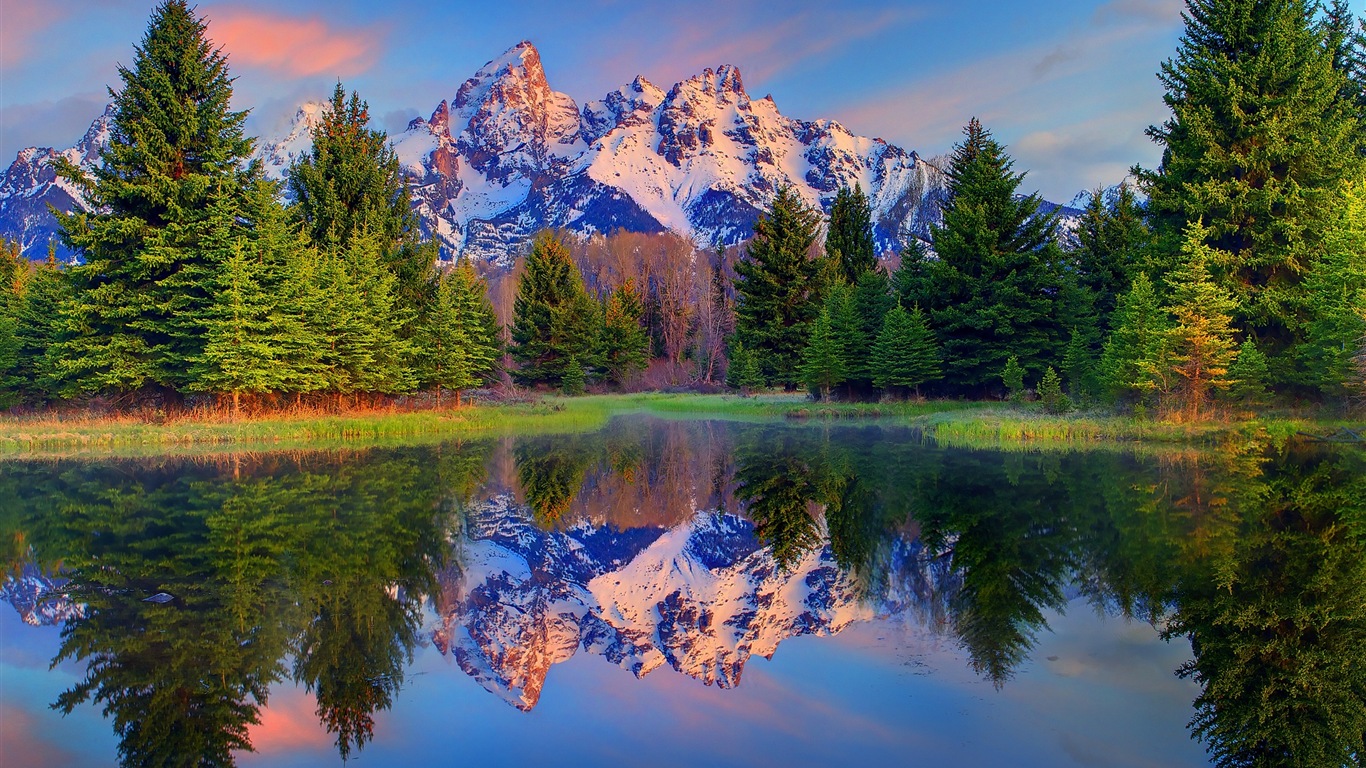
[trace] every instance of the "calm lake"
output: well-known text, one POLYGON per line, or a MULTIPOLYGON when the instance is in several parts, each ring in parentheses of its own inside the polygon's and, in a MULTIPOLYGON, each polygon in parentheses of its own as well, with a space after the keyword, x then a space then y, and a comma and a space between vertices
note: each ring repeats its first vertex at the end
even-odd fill
POLYGON ((896 427, 751 424, 628 416, 598 432, 469 440, 425 448, 148 459, 6 461, 0 464, 0 515, 8 567, 0 615, 0 759, 5 766, 418 764, 517 765, 852 765, 1175 766, 1232 763, 1344 765, 1361 753, 1366 720, 1366 461, 1360 448, 1251 442, 1219 450, 1009 452, 940 446, 896 427))

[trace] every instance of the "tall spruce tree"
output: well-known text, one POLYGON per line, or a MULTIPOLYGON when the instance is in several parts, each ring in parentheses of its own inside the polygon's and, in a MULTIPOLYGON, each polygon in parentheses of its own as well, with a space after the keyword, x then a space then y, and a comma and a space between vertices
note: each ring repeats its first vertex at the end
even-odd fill
POLYGON ((769 211, 756 222, 745 256, 736 263, 736 333, 745 348, 754 355, 767 381, 794 389, 800 378, 801 355, 809 339, 811 324, 819 310, 819 284, 823 274, 821 260, 811 258, 811 251, 819 232, 820 216, 806 206, 791 188, 780 187, 769 211))
POLYGON ((416 315, 434 290, 432 281, 436 250, 433 244, 423 240, 403 171, 384 131, 371 129, 368 105, 353 91, 348 99, 342 84, 338 81, 332 97, 313 128, 313 146, 290 166, 287 185, 295 202, 291 210, 304 227, 312 243, 321 248, 348 248, 353 238, 364 235, 378 244, 382 260, 394 275, 397 301, 416 315))
POLYGON ((1346 83, 1312 18, 1317 4, 1306 0, 1187 0, 1186 27, 1175 58, 1163 63, 1159 75, 1172 116, 1147 132, 1163 149, 1163 161, 1157 170, 1135 169, 1149 198, 1149 209, 1160 247, 1171 266, 1181 259, 1188 222, 1204 222, 1209 246, 1229 255, 1225 263, 1212 265, 1214 280, 1237 301, 1235 321, 1258 339, 1271 362, 1274 378, 1283 383, 1297 379, 1293 366, 1307 308, 1303 281, 1332 212, 1339 183, 1359 166, 1357 117, 1340 96, 1346 83))
POLYGON ((534 241, 518 285, 513 307, 512 356, 518 365, 515 377, 524 383, 560 385, 566 374, 578 379, 585 367, 594 368, 600 364, 600 330, 599 305, 586 291, 582 277, 563 241, 552 232, 542 232, 534 241))
POLYGON ((225 57, 208 41, 206 25, 183 0, 168 0, 155 8, 142 43, 135 49, 132 67, 118 67, 122 90, 109 89, 113 104, 109 143, 101 153, 102 164, 89 178, 69 164, 58 171, 81 188, 89 205, 86 210, 57 216, 63 242, 82 257, 70 273, 76 292, 65 313, 69 327, 58 354, 60 374, 71 380, 74 391, 133 391, 152 385, 175 389, 186 384, 189 361, 202 350, 202 333, 175 327, 179 319, 200 317, 210 299, 202 279, 213 272, 212 253, 202 242, 210 226, 209 213, 216 198, 238 198, 255 170, 244 166, 253 146, 242 130, 247 113, 230 109, 232 82, 225 57))
POLYGON ((839 275, 850 285, 856 284, 861 275, 877 268, 876 250, 870 204, 860 185, 856 184, 852 190, 847 187, 840 187, 832 204, 825 246, 826 258, 837 263, 839 275))
POLYGON ((426 316, 419 328, 417 340, 420 347, 418 371, 418 386, 435 388, 437 408, 441 407, 443 389, 456 392, 458 407, 460 391, 473 385, 476 379, 474 368, 469 355, 471 345, 461 318, 458 289, 454 275, 448 272, 439 278, 433 299, 428 303, 426 316))
POLYGON ((929 319, 943 345, 946 383, 960 393, 982 395, 992 388, 1006 360, 1013 355, 1027 371, 1038 372, 1061 356, 1069 327, 1078 309, 1067 302, 1076 297, 1055 241, 1056 217, 1040 210, 1041 198, 1036 194, 1022 197, 1015 194, 1025 175, 1012 172, 1013 162, 975 117, 964 130, 965 139, 955 147, 942 226, 933 231, 933 245, 939 259, 923 264, 931 290, 925 298, 929 319))

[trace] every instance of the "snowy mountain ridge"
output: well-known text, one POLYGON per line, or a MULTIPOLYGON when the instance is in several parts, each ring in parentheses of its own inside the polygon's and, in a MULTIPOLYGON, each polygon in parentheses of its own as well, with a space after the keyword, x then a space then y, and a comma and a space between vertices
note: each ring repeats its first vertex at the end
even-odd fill
MULTIPOLYGON (((426 118, 417 118, 390 140, 407 175, 422 227, 441 244, 443 253, 508 264, 535 232, 551 226, 583 235, 615 231, 682 232, 702 246, 743 241, 780 186, 789 185, 810 205, 827 210, 839 188, 859 184, 869 196, 879 247, 885 252, 899 250, 912 237, 926 238, 945 195, 944 165, 878 139, 856 136, 834 120, 805 121, 783 116, 770 96, 753 100, 745 90, 740 70, 730 65, 704 71, 665 90, 640 77, 583 106, 551 87, 536 48, 524 40, 482 67, 426 118)), ((56 230, 46 204, 70 211, 80 196, 54 174, 52 159, 60 154, 89 171, 99 162, 98 151, 108 141, 108 109, 77 147, 64 151, 32 149, 21 152, 0 182, 0 235, 18 240, 33 258, 56 230)), ((256 155, 271 178, 282 178, 290 163, 311 145, 311 129, 324 105, 310 102, 300 107, 287 136, 259 142, 256 155)))

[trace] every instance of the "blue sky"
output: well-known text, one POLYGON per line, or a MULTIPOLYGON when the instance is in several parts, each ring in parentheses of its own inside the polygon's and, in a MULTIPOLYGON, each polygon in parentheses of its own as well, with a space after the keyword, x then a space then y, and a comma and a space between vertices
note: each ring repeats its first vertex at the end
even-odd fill
MULTIPOLYGON (((237 105, 253 109, 252 130, 266 135, 280 130, 300 101, 328 96, 337 78, 360 92, 387 130, 398 131, 412 116, 427 114, 477 68, 523 38, 539 47, 551 86, 585 103, 640 74, 664 88, 707 67, 736 64, 752 96, 771 94, 784 114, 802 119, 835 118, 859 134, 876 136, 929 156, 949 150, 969 117, 977 114, 1017 158, 1017 169, 1030 171, 1024 185, 1060 202, 1084 187, 1117 182, 1132 163, 1155 164, 1159 155, 1142 130, 1166 116, 1155 72, 1180 37, 1183 0, 855 0, 848 2, 697 0, 690 2, 583 0, 575 3, 512 0, 472 3, 334 0, 203 0, 197 10, 209 20, 210 37, 224 44, 234 69, 237 105)), ((154 3, 143 0, 0 0, 0 162, 27 145, 70 146, 105 103, 104 86, 116 83, 115 63, 130 61, 154 3)))

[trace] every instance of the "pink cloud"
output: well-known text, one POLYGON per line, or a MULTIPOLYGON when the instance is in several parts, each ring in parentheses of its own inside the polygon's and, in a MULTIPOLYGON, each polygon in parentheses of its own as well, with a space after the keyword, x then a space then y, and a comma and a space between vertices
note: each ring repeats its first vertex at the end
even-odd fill
POLYGON ((372 65, 380 52, 375 30, 344 29, 333 27, 320 17, 294 17, 238 8, 226 8, 213 13, 209 20, 208 35, 216 43, 222 46, 232 65, 263 68, 291 76, 327 75, 340 77, 362 73, 372 65))
POLYGON ((269 705, 260 711, 260 723, 249 727, 249 740, 258 754, 266 756, 288 751, 325 749, 331 742, 331 738, 319 721, 316 712, 316 699, 311 695, 299 689, 281 686, 271 693, 269 705))
POLYGON ((0 17, 5 21, 0 26, 0 66, 11 67, 20 63, 32 49, 32 42, 41 39, 42 32, 66 16, 65 10, 54 8, 46 4, 29 2, 22 0, 0 0, 0 17))

